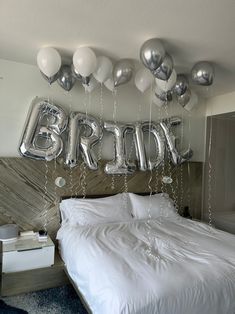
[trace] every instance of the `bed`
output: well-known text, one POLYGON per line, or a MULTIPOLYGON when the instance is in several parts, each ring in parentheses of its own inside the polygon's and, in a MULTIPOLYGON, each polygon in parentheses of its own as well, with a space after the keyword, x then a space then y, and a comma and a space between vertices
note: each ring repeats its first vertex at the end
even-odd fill
POLYGON ((72 199, 62 201, 61 208, 62 223, 57 235, 61 254, 66 266, 66 270, 76 289, 82 297, 90 313, 99 314, 125 314, 129 313, 142 314, 235 314, 235 235, 211 228, 203 223, 186 219, 178 215, 175 210, 172 202, 167 195, 161 193, 154 196, 141 196, 131 193, 127 194, 119 194, 105 198, 88 200, 72 199))
POLYGON ((223 211, 213 212, 212 215, 212 223, 214 224, 216 228, 235 234, 235 210, 231 210, 229 211, 223 211))

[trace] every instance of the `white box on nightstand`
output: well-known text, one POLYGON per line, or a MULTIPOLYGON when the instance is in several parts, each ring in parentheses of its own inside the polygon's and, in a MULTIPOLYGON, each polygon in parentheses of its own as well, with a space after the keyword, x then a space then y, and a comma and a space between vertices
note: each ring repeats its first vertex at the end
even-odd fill
POLYGON ((5 273, 17 272, 22 271, 52 266, 54 263, 55 246, 49 236, 47 242, 39 242, 37 236, 32 236, 28 237, 19 237, 16 241, 12 242, 2 242, 2 272, 5 273))

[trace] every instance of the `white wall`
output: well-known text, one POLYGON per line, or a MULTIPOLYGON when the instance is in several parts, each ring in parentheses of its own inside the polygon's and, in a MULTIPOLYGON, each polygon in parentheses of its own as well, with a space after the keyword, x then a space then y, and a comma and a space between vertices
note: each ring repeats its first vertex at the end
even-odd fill
POLYGON ((224 113, 233 112, 235 111, 235 92, 230 92, 232 93, 229 93, 208 99, 206 105, 206 114, 207 116, 220 114, 224 113))
MULTIPOLYGON (((35 96, 48 98, 55 103, 61 106, 69 112, 70 109, 78 111, 85 112, 86 104, 88 107, 88 112, 94 116, 99 117, 101 105, 100 88, 99 86, 90 96, 86 95, 83 88, 78 84, 69 92, 65 92, 56 82, 51 86, 43 79, 36 66, 2 60, 0 58, 0 77, 4 77, 0 81, 0 156, 3 157, 19 156, 18 151, 18 145, 31 101, 35 96)), ((177 104, 172 104, 167 108, 167 112, 163 109, 159 109, 156 105, 152 105, 152 118, 155 122, 160 118, 167 115, 179 115, 184 119, 183 130, 184 134, 183 137, 184 143, 180 146, 187 148, 190 142, 190 145, 194 151, 193 161, 203 161, 204 156, 205 120, 205 107, 203 103, 199 103, 196 108, 189 114, 177 104)), ((118 87, 117 102, 117 121, 132 122, 141 119, 149 119, 150 113, 150 93, 148 92, 144 96, 131 84, 118 87)), ((103 106, 104 112, 103 117, 105 120, 112 119, 113 111, 114 95, 103 86, 103 106)))

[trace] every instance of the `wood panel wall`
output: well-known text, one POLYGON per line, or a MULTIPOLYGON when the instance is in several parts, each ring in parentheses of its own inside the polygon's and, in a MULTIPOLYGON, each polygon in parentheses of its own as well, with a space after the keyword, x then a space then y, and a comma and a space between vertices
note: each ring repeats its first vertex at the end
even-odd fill
POLYGON ((191 213, 196 217, 200 217, 201 211, 202 175, 202 163, 190 162, 174 168, 168 165, 157 171, 149 172, 136 171, 132 176, 116 176, 114 180, 114 189, 112 189, 112 176, 107 175, 103 172, 104 160, 100 166, 98 171, 92 171, 86 168, 86 175, 82 177, 82 169, 81 164, 71 170, 64 165, 62 158, 55 161, 48 162, 32 160, 25 158, 0 158, 0 225, 8 223, 14 223, 18 224, 21 230, 40 230, 46 222, 47 229, 50 235, 54 238, 59 227, 59 213, 58 204, 61 196, 77 195, 90 194, 113 194, 128 190, 128 192, 148 192, 150 188, 154 191, 167 191, 180 207, 189 205, 191 209, 191 213), (59 176, 64 177, 67 183, 64 188, 59 188, 55 186, 54 181, 59 176), (169 185, 162 184, 162 176, 172 174, 173 183, 169 185))
POLYGON ((235 129, 235 120, 228 115, 230 114, 224 114, 216 116, 207 117, 206 152, 204 186, 204 200, 203 213, 207 218, 208 214, 209 200, 210 198, 210 205, 213 212, 230 211, 235 209, 235 165, 234 161, 235 151, 234 139, 235 129), (209 151, 210 142, 211 140, 211 148, 209 153, 209 151), (210 167, 208 166, 210 161, 210 167))

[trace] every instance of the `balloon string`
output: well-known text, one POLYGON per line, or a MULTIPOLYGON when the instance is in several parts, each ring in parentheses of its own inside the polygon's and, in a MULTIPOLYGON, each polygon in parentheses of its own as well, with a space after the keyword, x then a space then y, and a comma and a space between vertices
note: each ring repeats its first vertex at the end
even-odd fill
POLYGON ((128 184, 127 175, 127 171, 124 175, 124 187, 123 191, 124 193, 122 195, 124 205, 124 209, 127 210, 128 206, 128 194, 127 196, 128 190, 128 184))
MULTIPOLYGON (((188 205, 190 210, 191 208, 191 174, 190 163, 188 160, 187 164, 188 174, 188 183, 189 181, 188 188, 188 205)), ((191 114, 190 111, 188 116, 189 120, 189 143, 188 148, 190 151, 191 147, 191 134, 192 136, 191 129, 191 114)))
MULTIPOLYGON (((52 176, 54 182, 55 180, 57 176, 56 177, 57 167, 57 158, 55 158, 54 161, 54 166, 52 176)), ((56 207, 58 203, 57 187, 57 186, 58 185, 54 184, 54 189, 55 199, 54 203, 56 207)))
MULTIPOLYGON (((183 179, 183 165, 181 162, 180 167, 180 193, 179 208, 182 212, 183 208, 183 201, 184 189, 183 182, 184 184, 183 179)), ((183 115, 182 113, 181 120, 181 126, 180 139, 180 143, 181 151, 183 146, 184 129, 184 122, 183 115)))
MULTIPOLYGON (((212 168, 211 157, 212 139, 212 130, 213 115, 212 108, 211 106, 210 124, 209 134, 209 138, 208 157, 208 224, 210 229, 212 230, 212 168)), ((207 92, 209 92, 209 88, 207 88, 207 92)))
MULTIPOLYGON (((116 127, 117 122, 116 118, 117 114, 117 90, 116 88, 113 92, 113 101, 114 99, 113 108, 113 121, 116 127)), ((115 143, 115 139, 113 135, 113 163, 115 160, 116 156, 115 149, 116 151, 115 143)), ((115 176, 116 175, 112 174, 111 181, 111 189, 114 190, 115 188, 115 176)))
POLYGON ((43 197, 44 205, 44 212, 43 210, 44 222, 43 228, 46 232, 47 230, 47 222, 48 206, 47 201, 46 199, 48 195, 48 191, 47 187, 48 183, 48 164, 47 157, 46 155, 45 164, 45 169, 44 180, 45 178, 44 185, 44 193, 43 197))
POLYGON ((155 182, 154 191, 155 193, 159 193, 159 173, 158 168, 155 168, 155 182))
POLYGON ((86 170, 86 166, 85 162, 82 162, 81 167, 80 166, 81 172, 80 177, 79 179, 82 192, 82 195, 84 199, 86 196, 86 176, 87 172, 86 170))
POLYGON ((146 223, 145 223, 147 230, 147 234, 148 244, 146 252, 148 256, 154 259, 158 259, 158 255, 154 254, 153 249, 153 239, 151 235, 151 214, 152 202, 152 198, 153 190, 151 185, 153 176, 151 165, 151 133, 152 113, 152 105, 153 101, 152 96, 152 86, 151 84, 150 94, 151 96, 150 97, 149 124, 148 144, 149 150, 149 158, 150 176, 147 184, 149 191, 149 199, 148 214, 148 218, 146 223))
MULTIPOLYGON (((102 129, 103 119, 104 104, 103 103, 103 83, 101 83, 100 86, 100 106, 99 123, 101 129, 102 129)), ((98 156, 98 160, 100 161, 102 157, 102 150, 103 142, 101 139, 100 142, 98 156)))
MULTIPOLYGON (((73 195, 73 169, 71 165, 70 164, 69 171, 69 184, 70 196, 72 199, 73 195)), ((71 115, 72 111, 71 95, 70 95, 68 91, 64 92, 66 93, 66 97, 67 95, 69 99, 69 116, 71 115)))
MULTIPOLYGON (((43 228, 46 232, 47 230, 47 223, 48 207, 47 200, 46 200, 48 195, 48 191, 47 187, 48 183, 48 166, 47 161, 48 163, 47 156, 47 152, 46 150, 45 159, 45 169, 44 180, 45 178, 44 185, 44 196, 43 194, 44 210, 43 212, 44 220, 43 228)), ((49 116, 47 113, 46 117, 47 127, 49 124, 49 116)), ((46 148, 48 145, 48 137, 46 137, 46 148)), ((50 99, 48 95, 47 102, 50 103, 50 99)), ((50 88, 51 90, 51 85, 50 88)))

